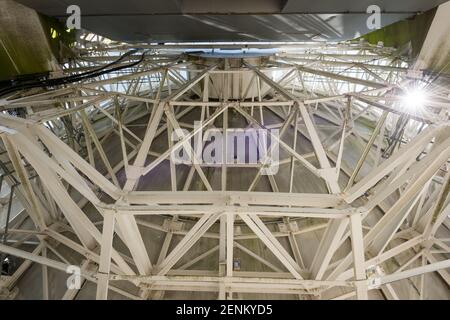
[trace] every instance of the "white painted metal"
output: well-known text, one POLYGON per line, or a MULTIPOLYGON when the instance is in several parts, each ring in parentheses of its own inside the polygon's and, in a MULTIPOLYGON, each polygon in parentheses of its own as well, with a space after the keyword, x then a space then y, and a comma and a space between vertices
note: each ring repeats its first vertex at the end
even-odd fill
MULTIPOLYGON (((350 288, 353 292, 330 295, 338 299, 352 298, 368 299, 370 291, 381 286, 387 297, 400 298, 391 282, 438 271, 444 286, 448 279, 448 246, 436 236, 448 231, 448 161, 450 157, 449 90, 436 89, 419 116, 399 107, 399 100, 389 93, 404 90, 407 64, 390 58, 395 53, 389 48, 345 44, 337 47, 304 46, 263 59, 203 59, 175 54, 168 49, 152 49, 139 66, 61 89, 25 91, 0 101, 0 132, 5 152, 1 160, 11 160, 9 167, 19 182, 18 195, 36 229, 31 231, 12 229, 11 233, 36 232, 41 243, 33 254, 1 243, 0 251, 26 259, 19 272, 24 273, 31 261, 42 264, 44 298, 49 297, 48 267, 64 271, 68 262, 59 254, 61 262, 47 258, 46 238, 60 243, 83 256, 83 278, 97 283, 97 299, 107 299, 109 289, 133 299, 162 298, 166 291, 202 291, 218 293, 219 299, 232 298, 234 293, 292 294, 297 297, 322 296, 339 287, 350 288), (272 192, 255 191, 265 177, 261 175, 265 162, 249 166, 237 164, 205 165, 197 162, 199 155, 192 153, 185 181, 180 182, 180 166, 170 159, 171 152, 180 148, 191 151, 190 139, 211 128, 225 132, 236 118, 252 128, 280 127, 280 137, 274 137, 288 156, 277 163, 287 170, 288 189, 281 182, 282 174, 266 177, 272 192), (387 160, 380 156, 387 146, 385 134, 394 132, 397 119, 403 115, 411 116, 400 146, 387 160), (170 189, 151 190, 142 187, 166 163, 170 189), (236 271, 234 258, 241 252, 271 271, 236 271), (164 240, 154 262, 143 228, 165 232, 164 240), (232 187, 231 171, 253 168, 256 175, 249 186, 232 187), (322 191, 296 192, 295 186, 305 172, 313 176, 322 191), (321 237, 308 260, 299 236, 314 231, 321 237), (203 239, 218 242, 188 261, 180 262, 203 239), (269 249, 275 260, 246 247, 241 241, 252 239, 269 249), (139 297, 109 284, 118 280, 128 281, 142 291, 139 297), (219 250, 217 268, 200 271, 191 268, 196 264, 210 259, 219 250), (387 261, 399 261, 401 253, 415 257, 398 270, 390 270, 387 261), (101 214, 102 233, 88 214, 87 204, 101 214), (183 128, 190 129, 177 143, 170 140, 171 132, 183 128), (68 120, 85 139, 76 142, 66 126, 68 120), (361 152, 352 163, 346 155, 355 143, 361 152), (8 114, 15 108, 28 110, 25 119, 8 114), (298 221, 322 222, 302 229, 295 229, 298 221), (431 264, 408 269, 420 257, 431 264), (113 241, 115 232, 126 247, 126 251, 113 241), (218 170, 220 178, 218 185, 208 169, 218 170), (283 122, 276 125, 268 124, 270 114, 283 122), (299 140, 312 152, 301 154, 299 140), (75 241, 62 233, 69 230, 76 235, 75 241), (31 174, 38 176, 39 185, 29 181, 31 174), (286 230, 273 230, 273 221, 286 230), (378 268, 384 269, 383 274, 371 275, 378 268), (152 218, 164 219, 166 224, 161 225, 152 218), (200 126, 193 127, 193 118, 200 121, 200 126), (118 141, 111 152, 112 138, 118 141), (361 121, 370 124, 361 130, 361 121), (296 138, 288 142, 288 132, 296 138), (160 144, 161 135, 168 144, 160 144), (422 120, 426 127, 421 133, 422 120)), ((102 50, 81 49, 89 55, 66 69, 67 74, 91 69, 109 59, 108 51, 119 53, 124 47, 102 43, 102 50)), ((76 291, 66 291, 64 298, 75 298, 76 291)), ((0 283, 10 289, 16 279, 0 283)), ((231 152, 225 144, 224 154, 231 152)))

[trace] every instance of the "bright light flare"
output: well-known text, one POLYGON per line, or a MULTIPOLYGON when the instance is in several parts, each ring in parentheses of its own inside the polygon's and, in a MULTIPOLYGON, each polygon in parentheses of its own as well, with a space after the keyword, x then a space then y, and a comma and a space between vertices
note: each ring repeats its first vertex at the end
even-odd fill
POLYGON ((402 101, 404 105, 405 108, 412 109, 418 109, 423 107, 426 100, 426 94, 422 89, 418 88, 414 88, 409 90, 405 90, 404 96, 402 97, 402 101))

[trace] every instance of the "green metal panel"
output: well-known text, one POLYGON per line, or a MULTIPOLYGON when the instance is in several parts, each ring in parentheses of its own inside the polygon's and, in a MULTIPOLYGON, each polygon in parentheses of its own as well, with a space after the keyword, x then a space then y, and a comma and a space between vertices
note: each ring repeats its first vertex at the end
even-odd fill
POLYGON ((56 19, 41 15, 37 13, 33 10, 11 1, 4 1, 0 5, 0 81, 15 78, 19 76, 34 74, 45 73, 53 70, 52 62, 59 61, 68 54, 67 50, 62 50, 63 47, 68 47, 75 41, 75 31, 67 32, 64 25, 56 19))
POLYGON ((437 9, 433 9, 415 16, 409 19, 397 22, 393 24, 367 34, 361 37, 365 39, 372 44, 376 44, 381 41, 383 42, 385 47, 391 47, 400 48, 410 42, 412 46, 412 58, 416 57, 420 51, 437 9))

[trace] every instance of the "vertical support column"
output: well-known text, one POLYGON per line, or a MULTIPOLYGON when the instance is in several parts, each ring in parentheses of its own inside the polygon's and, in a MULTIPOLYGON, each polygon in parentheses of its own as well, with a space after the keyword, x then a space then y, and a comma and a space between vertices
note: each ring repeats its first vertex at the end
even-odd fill
POLYGON ((356 283, 356 291, 358 300, 368 300, 368 289, 366 281, 365 259, 364 254, 364 248, 362 227, 361 214, 359 213, 354 213, 349 217, 350 223, 351 234, 352 252, 354 264, 354 271, 356 283))
POLYGON ((226 255, 227 249, 226 251, 227 239, 227 219, 226 214, 223 214, 220 218, 220 222, 219 243, 219 272, 220 276, 225 276, 227 267, 226 269, 227 259, 226 255))
MULTIPOLYGON (((425 300, 425 280, 426 273, 425 273, 420 276, 420 288, 419 295, 420 293, 419 299, 421 300, 425 300)), ((422 259, 421 263, 422 265, 423 266, 427 265, 427 260, 426 255, 424 255, 423 254, 422 259)))
MULTIPOLYGON (((172 191, 176 191, 177 189, 177 184, 176 169, 176 165, 172 158, 173 157, 169 157, 170 161, 170 169, 171 187, 172 191)), ((171 124, 170 121, 167 121, 167 125, 168 141, 169 148, 173 148, 173 139, 172 141, 173 133, 173 129, 171 124)))
POLYGON ((223 112, 223 130, 222 135, 223 139, 222 148, 222 156, 221 177, 221 189, 222 191, 226 191, 227 187, 227 164, 228 154, 227 156, 228 150, 228 139, 227 135, 228 125, 228 109, 223 112))
POLYGON ((227 234, 226 259, 227 263, 226 273, 227 277, 232 277, 233 275, 233 254, 234 232, 234 213, 226 213, 226 220, 227 226, 226 230, 227 234))
POLYGON ((226 300, 226 296, 225 285, 223 281, 219 283, 219 289, 218 300, 226 300))
MULTIPOLYGON (((220 218, 220 229, 219 264, 219 271, 221 275, 228 274, 228 249, 227 247, 228 243, 227 239, 228 235, 228 220, 227 215, 223 214, 220 218)), ((228 113, 228 109, 223 112, 222 117, 222 127, 223 129, 222 134, 223 140, 222 148, 222 152, 221 179, 221 188, 222 192, 225 192, 227 188, 227 167, 226 163, 227 159, 227 145, 228 113)), ((227 83, 224 87, 224 91, 228 90, 227 83)), ((224 98, 224 101, 227 101, 228 97, 227 93, 224 98)), ((228 75, 224 76, 228 79, 228 75)))
MULTIPOLYGON (((294 174, 295 166, 295 160, 294 156, 291 156, 290 159, 290 176, 289 189, 289 193, 292 193, 293 187, 294 174)), ((294 132, 293 144, 292 148, 296 153, 296 149, 298 134, 298 127, 299 115, 296 111, 295 115, 294 132)))
MULTIPOLYGON (((233 260, 234 238, 234 219, 235 217, 234 212, 225 212, 226 232, 226 277, 229 278, 233 277, 233 260)), ((227 291, 224 284, 221 284, 221 292, 223 289, 223 294, 224 298, 228 300, 232 300, 233 296, 233 291, 227 291)))
POLYGON ((111 264, 112 245, 114 233, 115 223, 115 215, 113 212, 105 211, 104 214, 104 219, 102 236, 101 243, 101 251, 99 269, 98 274, 98 278, 96 298, 98 300, 106 300, 108 291, 109 280, 109 276, 111 264))
MULTIPOLYGON (((42 265, 42 275, 43 295, 43 300, 49 300, 49 295, 48 276, 48 268, 46 265, 42 265)), ((44 245, 42 249, 42 251, 41 255, 46 258, 47 256, 47 249, 45 245, 44 245)))

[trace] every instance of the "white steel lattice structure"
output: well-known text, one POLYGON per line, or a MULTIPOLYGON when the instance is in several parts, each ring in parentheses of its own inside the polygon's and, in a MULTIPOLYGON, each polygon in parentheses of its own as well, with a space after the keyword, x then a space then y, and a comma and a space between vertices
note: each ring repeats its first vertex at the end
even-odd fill
MULTIPOLYGON (((42 265, 44 299, 52 295, 48 282, 48 268, 57 269, 65 278, 67 267, 75 261, 68 258, 67 252, 78 255, 83 281, 97 283, 96 298, 107 299, 108 290, 132 299, 155 299, 164 297, 165 292, 210 292, 210 298, 245 298, 260 293, 305 298, 367 299, 369 294, 380 292, 387 298, 399 298, 393 283, 419 276, 419 282, 407 282, 423 297, 425 274, 437 272, 438 285, 445 289, 449 284, 449 165, 450 152, 449 87, 417 74, 391 49, 361 43, 301 44, 280 47, 276 52, 242 53, 184 52, 183 45, 165 46, 142 46, 111 66, 130 66, 71 83, 17 91, 1 98, 0 133, 2 140, 2 181, 11 187, 11 193, 22 205, 26 214, 20 221, 3 229, 4 240, 0 252, 24 259, 22 265, 0 281, 4 294, 11 294, 17 281, 33 262, 42 265), (281 152, 276 175, 262 175, 260 170, 275 163, 214 164, 196 163, 192 154, 188 164, 176 164, 170 156, 173 150, 191 149, 190 139, 211 128, 224 132, 229 128, 279 129, 278 140, 281 152), (421 108, 412 108, 405 103, 404 92, 413 87, 423 87, 428 95, 421 108), (187 129, 178 142, 170 139, 172 132, 181 128, 187 129), (29 239, 37 239, 32 249, 22 247, 29 239), (152 239, 155 232, 163 234, 161 242, 152 239), (251 267, 243 264, 244 256, 254 262, 251 267), (246 241, 258 244, 257 249, 246 246, 246 241), (20 228, 24 221, 32 222, 29 228, 20 228)), ((65 75, 75 75, 99 69, 132 49, 129 45, 111 43, 90 35, 78 49, 79 56, 62 68, 65 75)), ((61 298, 74 298, 78 290, 69 288, 61 298)))

